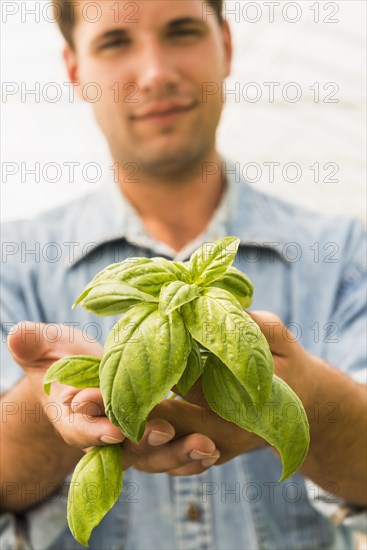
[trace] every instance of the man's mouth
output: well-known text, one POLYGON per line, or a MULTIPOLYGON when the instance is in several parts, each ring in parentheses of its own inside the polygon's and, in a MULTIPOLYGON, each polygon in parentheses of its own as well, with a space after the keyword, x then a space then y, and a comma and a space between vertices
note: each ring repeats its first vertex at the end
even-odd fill
POLYGON ((132 115, 132 120, 140 122, 141 121, 164 122, 173 120, 181 115, 190 111, 194 109, 198 105, 195 102, 185 103, 162 102, 162 103, 150 106, 143 109, 132 115))

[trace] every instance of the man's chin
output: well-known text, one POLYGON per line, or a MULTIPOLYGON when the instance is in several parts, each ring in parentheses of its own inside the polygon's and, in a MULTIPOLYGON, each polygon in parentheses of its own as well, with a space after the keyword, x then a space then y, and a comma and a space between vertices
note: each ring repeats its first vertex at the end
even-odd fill
POLYGON ((171 151, 167 150, 144 156, 139 156, 137 163, 140 172, 156 178, 168 180, 173 183, 185 178, 186 175, 196 170, 198 165, 202 163, 208 153, 207 147, 200 150, 192 151, 183 150, 171 151))

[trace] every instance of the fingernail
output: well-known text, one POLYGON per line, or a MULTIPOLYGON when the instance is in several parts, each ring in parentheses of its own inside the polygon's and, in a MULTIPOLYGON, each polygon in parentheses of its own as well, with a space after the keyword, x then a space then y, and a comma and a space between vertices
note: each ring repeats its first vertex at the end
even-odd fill
POLYGON ((61 392, 59 397, 63 405, 70 405, 71 402, 76 395, 77 391, 76 390, 72 390, 68 389, 66 390, 64 390, 61 392))
POLYGON ((100 441, 107 444, 115 444, 120 443, 124 440, 114 438, 110 436, 104 435, 100 437, 100 441))
MULTIPOLYGON (((77 412, 78 409, 82 404, 78 402, 71 402, 71 403, 69 402, 70 407, 72 411, 73 412, 77 412)), ((67 404, 69 403, 64 403, 67 404)))
POLYGON ((207 459, 202 460, 202 465, 205 467, 209 467, 213 465, 217 462, 220 457, 220 455, 216 455, 209 458, 205 458, 207 459))
POLYGON ((70 395, 62 396, 64 395, 60 395, 60 399, 63 405, 69 405, 70 407, 73 397, 75 396, 68 394, 70 395))
POLYGON ((171 434, 155 430, 153 430, 149 433, 148 437, 148 441, 149 445, 153 446, 157 446, 162 445, 166 443, 171 440, 173 436, 171 434))
POLYGON ((189 455, 192 460, 201 460, 210 458, 214 455, 213 454, 212 452, 207 453, 199 451, 195 449, 194 449, 189 455))

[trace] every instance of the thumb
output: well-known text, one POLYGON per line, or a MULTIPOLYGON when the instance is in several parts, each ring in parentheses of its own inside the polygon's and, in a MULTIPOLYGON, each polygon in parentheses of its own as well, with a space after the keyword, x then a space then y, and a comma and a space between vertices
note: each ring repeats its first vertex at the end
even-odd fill
POLYGON ((25 321, 14 326, 8 337, 7 342, 8 347, 15 361, 23 368, 36 367, 41 367, 46 368, 54 362, 67 355, 81 354, 90 355, 101 357, 103 352, 102 347, 96 342, 90 342, 85 340, 81 331, 67 325, 37 323, 33 322, 25 321))
POLYGON ((281 357, 284 356, 288 356, 297 343, 297 338, 289 331, 287 327, 278 316, 268 311, 255 311, 253 312, 247 312, 250 317, 255 321, 264 335, 269 345, 270 349, 273 354, 281 357))

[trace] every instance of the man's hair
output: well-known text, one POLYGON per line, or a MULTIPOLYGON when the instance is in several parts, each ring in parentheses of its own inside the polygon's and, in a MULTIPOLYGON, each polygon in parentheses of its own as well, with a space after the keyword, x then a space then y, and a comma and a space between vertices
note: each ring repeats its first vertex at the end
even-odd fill
MULTIPOLYGON (((76 21, 75 7, 73 0, 52 0, 55 19, 63 36, 72 49, 75 49, 75 45, 73 37, 73 31, 76 21)), ((214 10, 220 24, 223 22, 223 0, 205 0, 214 10)))

